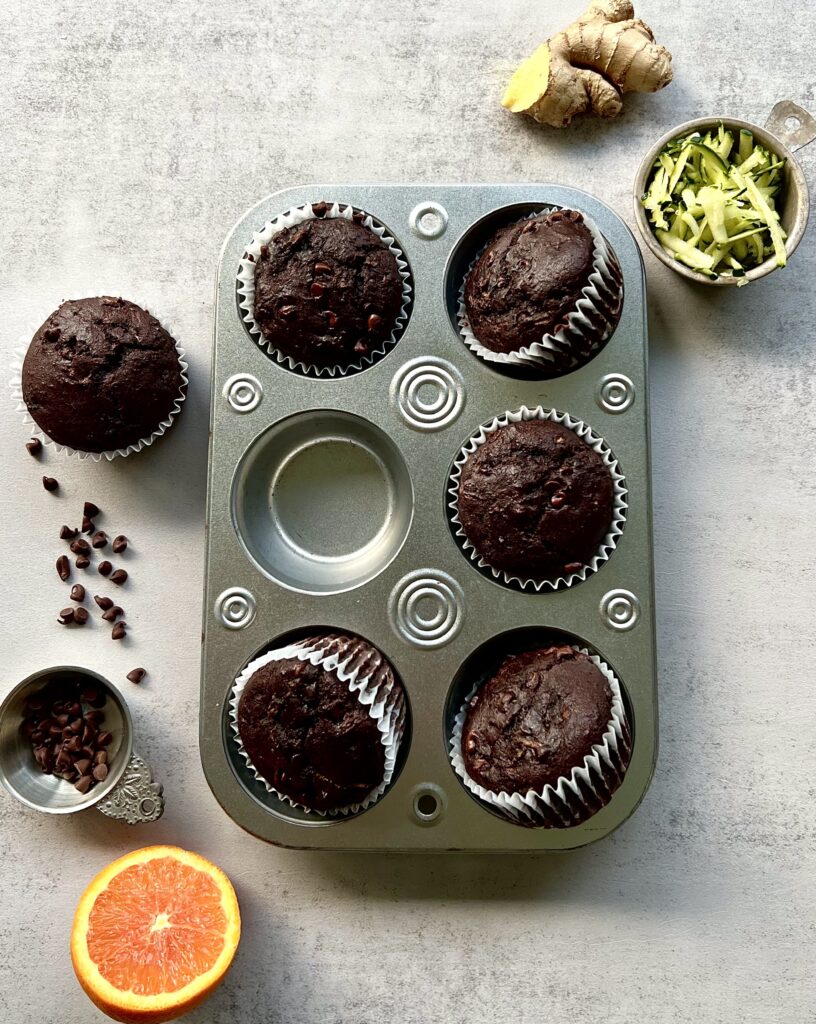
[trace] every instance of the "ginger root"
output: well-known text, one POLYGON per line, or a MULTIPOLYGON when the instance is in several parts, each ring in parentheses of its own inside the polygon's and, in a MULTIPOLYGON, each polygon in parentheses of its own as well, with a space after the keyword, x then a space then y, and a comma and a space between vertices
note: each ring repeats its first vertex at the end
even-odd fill
POLYGON ((566 127, 575 116, 590 109, 605 119, 617 116, 622 108, 622 94, 629 92, 656 92, 672 80, 671 53, 655 42, 652 31, 644 22, 634 17, 633 4, 627 0, 592 0, 586 11, 566 29, 552 37, 518 68, 509 83, 501 104, 513 112, 526 114, 538 122, 555 127, 566 127))

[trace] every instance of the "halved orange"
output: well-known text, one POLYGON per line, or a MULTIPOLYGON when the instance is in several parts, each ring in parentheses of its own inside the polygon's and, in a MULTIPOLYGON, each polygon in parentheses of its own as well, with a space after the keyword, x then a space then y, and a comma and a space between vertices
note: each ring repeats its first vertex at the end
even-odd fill
POLYGON ((232 962, 240 937, 240 914, 234 890, 225 873, 201 856, 173 846, 152 846, 132 852, 110 864, 93 880, 81 898, 74 919, 71 940, 72 962, 79 982, 92 1001, 107 1015, 126 1024, 170 1022, 195 1007, 215 989, 232 962))

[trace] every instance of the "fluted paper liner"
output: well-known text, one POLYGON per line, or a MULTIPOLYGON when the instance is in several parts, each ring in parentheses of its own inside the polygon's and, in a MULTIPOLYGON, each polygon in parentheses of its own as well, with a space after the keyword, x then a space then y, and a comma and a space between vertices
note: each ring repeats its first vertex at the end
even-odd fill
MULTIPOLYGON (((178 357, 180 377, 179 393, 169 414, 148 437, 143 438, 124 448, 102 452, 90 452, 60 444, 48 436, 29 413, 23 396, 22 379, 23 363, 33 336, 54 309, 50 310, 39 323, 32 327, 19 339, 13 352, 11 366, 12 376, 8 383, 18 412, 22 414, 24 423, 31 426, 31 434, 41 439, 43 444, 53 447, 56 451, 85 460, 97 462, 131 455, 149 446, 169 429, 178 415, 186 396, 189 383, 188 374, 188 364, 185 358, 185 351, 179 343, 172 325, 155 314, 146 303, 131 298, 126 300, 151 313, 173 340, 178 357)), ((91 297, 87 294, 65 297, 60 304, 91 297)))
POLYGON ((469 791, 515 823, 532 827, 564 828, 580 824, 607 804, 624 777, 631 754, 631 731, 623 701, 620 682, 606 663, 583 647, 573 646, 574 650, 587 655, 607 679, 612 693, 611 717, 603 737, 568 775, 560 777, 555 785, 549 785, 539 792, 531 790, 526 793, 493 792, 480 785, 468 775, 462 754, 462 735, 470 701, 487 680, 482 680, 473 687, 456 716, 450 740, 450 759, 454 770, 469 791))
MULTIPOLYGON (((490 242, 479 251, 464 276, 458 295, 457 319, 463 340, 470 350, 487 362, 512 366, 543 369, 550 373, 564 373, 586 363, 600 350, 617 326, 622 302, 622 274, 615 254, 593 221, 582 211, 578 211, 594 240, 593 270, 573 311, 566 316, 563 326, 553 333, 543 334, 541 341, 508 353, 494 351, 479 342, 470 324, 464 301, 465 285, 470 274, 490 242)), ((526 219, 568 208, 548 207, 529 215, 526 219)))
POLYGON ((411 291, 410 274, 407 261, 393 237, 387 233, 385 227, 364 211, 357 211, 352 206, 335 202, 318 218, 311 203, 290 210, 275 217, 254 234, 239 264, 237 288, 242 318, 254 340, 280 364, 293 371, 315 376, 339 377, 362 370, 378 361, 397 343, 407 320, 411 291), (390 336, 377 348, 359 358, 357 362, 345 366, 319 367, 302 362, 278 350, 266 337, 254 317, 255 283, 255 270, 262 246, 267 245, 281 231, 309 220, 338 218, 353 219, 355 212, 364 213, 363 225, 383 241, 395 257, 402 282, 402 306, 396 319, 390 336))
POLYGON ((320 817, 345 816, 356 814, 377 802, 386 791, 393 777, 397 756, 405 725, 406 705, 403 691, 384 655, 365 641, 341 635, 331 635, 310 638, 266 653, 250 662, 235 680, 229 702, 231 730, 236 747, 257 780, 272 794, 285 803, 320 817), (245 686, 254 673, 269 663, 293 658, 310 662, 336 675, 368 710, 370 717, 376 721, 385 754, 383 781, 361 802, 327 812, 319 811, 301 804, 275 789, 255 767, 242 743, 237 722, 238 705, 245 686))
POLYGON ((470 438, 457 455, 449 479, 448 493, 451 497, 448 503, 448 514, 457 538, 466 554, 482 569, 488 570, 494 578, 510 585, 517 585, 525 590, 560 589, 583 581, 609 559, 623 530, 627 506, 625 480, 618 463, 610 448, 586 423, 565 413, 539 406, 531 409, 523 405, 519 410, 506 412, 480 427, 470 438), (552 579, 528 579, 494 567, 481 556, 467 537, 458 515, 458 496, 462 470, 469 457, 497 430, 510 424, 534 419, 549 420, 569 428, 600 455, 612 478, 613 486, 613 513, 609 529, 592 560, 578 571, 552 579))

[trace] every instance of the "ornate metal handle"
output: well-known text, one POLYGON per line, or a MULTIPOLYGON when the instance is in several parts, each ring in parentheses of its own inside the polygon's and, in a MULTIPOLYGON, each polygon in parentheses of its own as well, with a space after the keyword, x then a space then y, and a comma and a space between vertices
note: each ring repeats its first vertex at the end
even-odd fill
POLYGON ((765 123, 765 128, 776 136, 792 151, 796 151, 806 146, 816 139, 816 119, 806 110, 790 100, 784 100, 777 103, 772 109, 768 118, 765 123))
POLYGON ((154 782, 149 768, 143 759, 133 753, 119 782, 104 799, 95 805, 97 810, 109 817, 122 820, 129 824, 135 824, 154 821, 162 816, 164 809, 164 799, 162 795, 162 786, 154 782))

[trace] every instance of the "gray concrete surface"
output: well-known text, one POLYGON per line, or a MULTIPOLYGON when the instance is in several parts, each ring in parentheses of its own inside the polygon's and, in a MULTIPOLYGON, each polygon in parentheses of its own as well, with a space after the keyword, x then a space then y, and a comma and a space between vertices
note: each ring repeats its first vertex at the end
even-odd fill
MULTIPOLYGON (((0 0, 2 183, 0 190, 2 349, 5 367, 17 338, 69 293, 116 292, 142 299, 174 324, 190 355, 193 390, 173 434, 146 456, 92 466, 49 455, 45 463, 63 485, 62 497, 47 495, 23 446, 26 433, 8 400, 0 402, 0 520, 3 535, 0 664, 3 688, 45 663, 81 661, 119 680, 139 662, 150 668, 150 680, 130 692, 141 748, 165 782, 169 811, 157 826, 130 831, 94 814, 54 821, 1 798, 0 1020, 85 1024, 102 1019, 74 982, 67 947, 72 908, 87 881, 105 862, 135 846, 160 841, 178 842, 216 859, 234 879, 243 909, 244 936, 233 970, 213 999, 188 1019, 212 1024, 563 1021, 769 1024, 815 1020, 811 949, 816 927, 813 720, 814 486, 812 441, 816 419, 812 230, 787 270, 745 290, 725 294, 685 285, 649 257, 655 503, 662 749, 654 784, 639 812, 610 841, 573 855, 516 859, 328 856, 279 851, 244 835, 214 803, 200 770, 196 736, 210 332, 214 265, 223 236, 245 207, 275 188, 306 179, 555 180, 592 190, 630 221, 630 183, 642 153, 654 137, 684 118, 718 111, 760 121, 778 98, 814 105, 813 22, 795 0, 766 5, 646 0, 637 8, 675 55, 676 81, 658 96, 632 98, 617 124, 586 123, 557 135, 505 115, 496 100, 509 66, 581 8, 552 0, 223 3, 62 0, 32 6, 0 0), (55 531, 90 496, 134 539, 127 607, 133 638, 117 647, 99 630, 61 631, 52 618, 65 599, 53 570, 55 531)), ((801 158, 812 180, 816 145, 801 158)))

